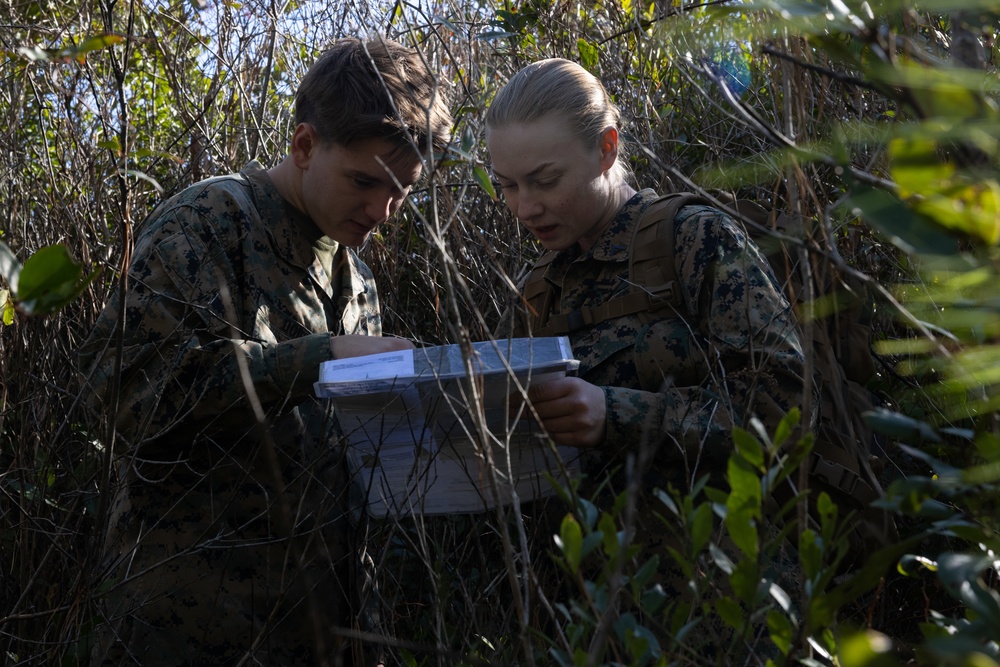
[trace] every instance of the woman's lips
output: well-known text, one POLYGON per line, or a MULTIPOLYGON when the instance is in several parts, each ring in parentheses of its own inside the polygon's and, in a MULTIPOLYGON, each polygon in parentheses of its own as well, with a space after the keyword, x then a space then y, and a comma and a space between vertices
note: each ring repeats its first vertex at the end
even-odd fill
POLYGON ((553 236, 557 230, 557 225, 545 225, 547 226, 533 227, 528 230, 535 236, 540 239, 547 238, 553 236))

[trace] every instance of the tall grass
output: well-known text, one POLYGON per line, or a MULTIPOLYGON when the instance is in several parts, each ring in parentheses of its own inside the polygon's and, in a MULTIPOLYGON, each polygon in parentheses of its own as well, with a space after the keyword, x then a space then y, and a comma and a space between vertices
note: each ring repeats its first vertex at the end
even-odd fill
MULTIPOLYGON (((361 251, 379 282, 386 331, 431 344, 489 337, 516 292, 515 283, 539 252, 505 210, 478 185, 474 169, 485 166, 483 113, 500 84, 520 66, 538 57, 557 56, 590 62, 622 107, 636 186, 667 190, 720 185, 825 222, 812 230, 816 258, 837 257, 883 286, 916 276, 906 258, 834 206, 846 194, 845 170, 859 181, 887 179, 885 125, 898 104, 881 88, 859 84, 865 73, 841 71, 832 46, 795 36, 774 15, 673 6, 657 15, 625 15, 617 5, 509 4, 420 3, 381 10, 371 3, 280 5, 253 0, 241 3, 94 3, 90 2, 8 3, 0 10, 0 40, 7 56, 0 64, 0 144, 5 154, 0 179, 0 239, 24 258, 45 245, 62 242, 83 265, 103 271, 81 298, 57 314, 42 319, 20 315, 0 332, 0 650, 8 664, 86 664, 93 602, 101 593, 90 580, 102 526, 96 525, 114 480, 106 474, 108 425, 86 410, 76 354, 131 255, 134 231, 158 200, 202 178, 236 170, 252 158, 271 165, 283 156, 290 131, 291 94, 311 59, 334 37, 375 29, 420 48, 452 96, 459 150, 449 155, 399 214, 361 251), (81 53, 86 38, 103 33, 121 39, 81 53), (808 159, 794 149, 805 146, 832 159, 808 159)), ((558 610, 537 585, 552 546, 547 535, 532 552, 520 515, 503 512, 483 517, 391 522, 373 526, 369 544, 393 618, 384 619, 399 660, 428 664, 545 662, 548 647, 570 647, 558 610)), ((905 385, 891 358, 880 371, 883 387, 891 392, 905 385)), ((888 338, 900 333, 895 319, 873 307, 871 317, 888 338)), ((902 619, 882 616, 890 633, 902 619)))

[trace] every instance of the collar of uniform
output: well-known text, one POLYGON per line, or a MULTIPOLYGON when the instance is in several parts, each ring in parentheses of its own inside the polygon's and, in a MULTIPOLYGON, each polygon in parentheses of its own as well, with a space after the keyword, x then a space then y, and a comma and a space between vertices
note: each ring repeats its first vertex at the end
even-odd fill
POLYGON ((342 252, 337 255, 338 258, 342 257, 343 261, 347 261, 349 271, 342 271, 342 275, 345 280, 341 287, 341 296, 350 300, 360 299, 362 294, 367 293, 368 289, 368 285, 363 274, 361 273, 358 260, 354 250, 346 246, 342 246, 342 252))
POLYGON ((639 220, 644 209, 657 195, 652 189, 645 189, 632 196, 617 212, 608 228, 591 249, 589 254, 595 259, 603 261, 626 261, 628 257, 629 247, 632 237, 632 230, 639 220))
POLYGON ((241 171, 252 187, 255 202, 263 220, 267 221, 265 230, 270 238, 277 254, 298 267, 307 268, 312 265, 315 258, 313 245, 323 234, 312 220, 289 204, 280 194, 264 168, 255 160, 248 163, 241 171))

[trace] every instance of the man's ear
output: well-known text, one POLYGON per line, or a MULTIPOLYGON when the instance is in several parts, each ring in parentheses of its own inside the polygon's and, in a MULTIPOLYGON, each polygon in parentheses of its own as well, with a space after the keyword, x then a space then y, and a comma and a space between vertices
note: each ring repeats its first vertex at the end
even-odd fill
POLYGON ((612 168, 616 162, 618 157, 618 143, 619 139, 617 130, 614 126, 609 126, 602 131, 600 138, 601 166, 603 170, 608 170, 612 168))
POLYGON ((311 159, 318 144, 318 138, 314 127, 309 123, 299 123, 295 129, 291 141, 290 153, 297 168, 304 170, 308 168, 311 159))

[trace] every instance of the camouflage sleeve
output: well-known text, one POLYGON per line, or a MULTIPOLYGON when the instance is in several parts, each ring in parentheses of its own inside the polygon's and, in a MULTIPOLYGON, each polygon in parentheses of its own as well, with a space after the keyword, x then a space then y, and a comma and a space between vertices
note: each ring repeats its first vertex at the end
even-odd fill
MULTIPOLYGON (((703 355, 704 379, 695 386, 676 386, 668 374, 659 393, 619 387, 605 387, 608 412, 606 441, 612 452, 641 441, 644 433, 659 433, 681 453, 722 460, 728 457, 733 425, 747 426, 750 416, 758 417, 770 433, 789 408, 802 403, 804 361, 793 312, 768 264, 753 241, 729 217, 710 207, 688 206, 678 214, 675 247, 677 272, 685 305, 687 325, 695 330, 691 340, 701 341, 690 353, 703 355)), ((655 358, 643 358, 644 350, 636 348, 636 364, 656 363, 655 358)))
MULTIPOLYGON (((331 358, 328 333, 311 333, 279 342, 267 333, 266 312, 275 304, 253 303, 260 295, 239 293, 247 290, 245 276, 238 276, 230 254, 240 239, 224 237, 191 207, 174 208, 171 220, 136 250, 124 306, 126 324, 121 356, 121 400, 116 421, 123 436, 135 442, 156 438, 169 431, 181 436, 235 429, 242 433, 256 421, 253 404, 248 399, 250 387, 265 411, 285 405, 291 407, 310 396, 320 362, 331 358)), ((91 380, 95 394, 107 400, 117 360, 113 344, 120 296, 115 296, 104 311, 82 357, 95 365, 91 380)))

